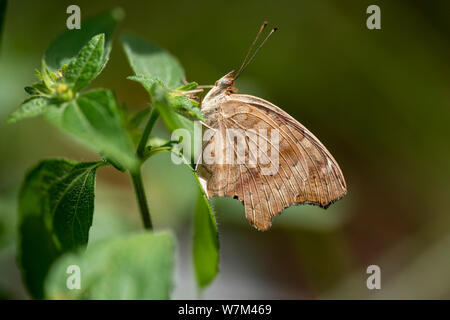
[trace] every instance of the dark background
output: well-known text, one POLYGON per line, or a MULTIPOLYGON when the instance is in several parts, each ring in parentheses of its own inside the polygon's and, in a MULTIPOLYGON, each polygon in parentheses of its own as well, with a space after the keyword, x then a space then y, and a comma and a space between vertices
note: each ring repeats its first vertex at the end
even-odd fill
MULTIPOLYGON (((83 161, 97 159, 96 155, 78 144, 40 118, 6 126, 4 119, 26 97, 23 87, 35 81, 33 69, 40 67, 40 59, 51 40, 65 28, 67 5, 78 4, 81 8, 82 19, 119 5, 125 10, 127 16, 117 31, 130 30, 153 40, 177 56, 185 68, 189 80, 209 85, 239 65, 263 20, 280 28, 240 78, 237 85, 241 92, 260 96, 283 108, 313 132, 327 147, 339 163, 347 181, 349 195, 326 210, 308 206, 291 207, 274 219, 271 231, 262 233, 251 228, 245 219, 242 205, 232 199, 220 199, 213 201, 219 226, 221 245, 220 275, 201 297, 242 299, 259 298, 450 298, 450 217, 449 213, 450 173, 449 123, 450 119, 450 1, 260 1, 30 1, 9 1, 0 60, 0 295, 6 298, 27 298, 16 263, 16 196, 25 171, 41 159, 59 156, 83 161), (366 287, 366 268, 373 264, 381 266, 382 290, 369 291, 366 287), (372 3, 381 7, 381 30, 368 30, 366 9, 372 3)), ((192 215, 195 204, 195 188, 189 172, 171 163, 169 156, 163 154, 151 159, 145 166, 145 181, 154 222, 157 228, 175 228, 180 241, 174 298, 197 298, 190 245, 192 215)), ((141 228, 133 191, 128 176, 107 168, 99 171, 94 222, 90 235, 93 241, 141 228)), ((149 103, 148 95, 139 85, 125 78, 132 73, 119 42, 115 41, 110 61, 105 70, 92 87, 113 87, 119 99, 133 109, 142 109, 149 103)), ((167 135, 160 125, 157 130, 167 135)))

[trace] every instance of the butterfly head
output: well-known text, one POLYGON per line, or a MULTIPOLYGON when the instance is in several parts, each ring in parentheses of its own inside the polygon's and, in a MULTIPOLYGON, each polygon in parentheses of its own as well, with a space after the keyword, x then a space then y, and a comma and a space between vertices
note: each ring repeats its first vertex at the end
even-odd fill
POLYGON ((234 85, 235 80, 234 75, 234 70, 231 71, 215 82, 215 84, 213 90, 215 89, 219 92, 226 93, 224 94, 229 94, 237 92, 237 88, 234 85))
POLYGON ((207 93, 202 102, 202 109, 207 108, 211 105, 212 106, 216 106, 222 99, 231 94, 237 92, 237 88, 234 87, 235 78, 234 77, 234 70, 225 75, 215 82, 215 84, 208 93, 207 93))
POLYGON ((215 82, 215 87, 228 88, 232 86, 233 86, 234 82, 234 76, 233 78, 234 71, 235 70, 233 70, 215 82))

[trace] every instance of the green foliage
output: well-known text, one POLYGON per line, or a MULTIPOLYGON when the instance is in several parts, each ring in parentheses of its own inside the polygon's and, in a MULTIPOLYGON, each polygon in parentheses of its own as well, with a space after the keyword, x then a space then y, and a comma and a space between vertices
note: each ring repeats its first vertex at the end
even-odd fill
MULTIPOLYGON (((167 128, 171 131, 182 128, 189 132, 191 139, 190 143, 192 156, 194 143, 194 128, 192 120, 203 120, 203 116, 195 100, 190 99, 182 92, 196 89, 198 84, 194 82, 181 86, 181 78, 185 74, 178 61, 172 57, 169 53, 144 39, 131 35, 126 35, 122 40, 129 62, 136 75, 128 78, 142 84, 151 96, 153 107, 157 109, 167 128), (170 88, 178 88, 171 91, 170 88), (175 76, 179 77, 177 82, 175 76)), ((198 285, 202 288, 208 285, 215 277, 218 271, 219 253, 219 244, 217 228, 213 211, 199 183, 199 197, 194 218, 194 243, 193 248, 194 264, 198 285)), ((198 183, 198 178, 194 172, 194 176, 198 183)), ((189 162, 195 159, 185 159, 189 162)))
POLYGON ((62 69, 56 74, 50 71, 47 66, 44 59, 42 63, 41 71, 35 70, 36 75, 40 81, 35 83, 31 86, 25 87, 25 91, 31 95, 28 99, 34 99, 40 97, 46 97, 50 104, 59 104, 69 100, 73 98, 75 93, 72 88, 73 84, 65 81, 67 80, 61 75, 66 71, 68 67, 67 65, 64 65, 62 69))
POLYGON ((121 38, 124 49, 130 64, 133 70, 137 76, 146 77, 147 81, 155 82, 159 81, 172 90, 181 86, 183 77, 185 76, 183 68, 176 58, 165 50, 160 48, 154 44, 144 39, 132 34, 126 34, 121 38))
MULTIPOLYGON (((198 102, 188 97, 186 91, 194 89, 198 86, 195 82, 183 86, 181 80, 184 75, 184 71, 181 65, 171 54, 142 38, 129 34, 121 38, 122 42, 130 64, 135 74, 135 75, 128 78, 142 84, 151 97, 153 107, 157 109, 165 125, 171 132, 177 129, 183 129, 187 130, 191 138, 189 145, 191 149, 191 153, 193 156, 194 137, 194 124, 192 120, 203 120, 203 116, 198 106, 198 102), (178 76, 178 80, 174 79, 178 76)), ((192 162, 196 159, 187 159, 188 161, 192 162)))
POLYGON ((101 71, 103 64, 103 58, 105 38, 104 34, 99 34, 91 39, 86 46, 85 45, 76 58, 71 60, 66 70, 68 70, 62 74, 67 82, 71 84, 71 85, 76 93, 88 85, 101 71))
POLYGON ((127 122, 127 127, 131 130, 138 128, 142 123, 143 122, 150 111, 151 110, 147 108, 133 113, 127 113, 127 117, 126 124, 127 122))
POLYGON ((170 103, 169 94, 165 87, 157 83, 156 83, 150 88, 149 92, 152 98, 153 105, 159 112, 163 121, 166 126, 171 132, 177 129, 186 129, 189 133, 192 138, 194 137, 194 125, 192 121, 177 113, 173 107, 170 103))
POLYGON ((26 92, 30 95, 22 104, 18 109, 9 115, 7 122, 12 123, 28 118, 37 116, 45 113, 48 109, 50 105, 59 105, 73 98, 74 94, 73 90, 66 84, 65 80, 60 73, 58 75, 49 71, 44 60, 42 60, 42 66, 41 71, 35 70, 36 75, 40 81, 24 88, 26 92))
POLYGON ((198 87, 198 83, 194 82, 189 82, 191 83, 188 83, 176 89, 179 91, 187 91, 196 89, 198 87))
POLYGON ((125 127, 129 134, 132 140, 134 145, 138 145, 142 134, 141 125, 149 114, 151 109, 147 108, 134 112, 129 112, 123 108, 122 117, 125 123, 125 127))
POLYGON ((79 91, 88 86, 103 69, 107 63, 112 46, 112 38, 115 27, 124 15, 122 9, 115 9, 96 17, 83 22, 83 28, 79 30, 67 30, 54 40, 47 50, 42 61, 41 71, 36 70, 35 72, 40 81, 24 88, 30 96, 19 108, 9 116, 7 122, 16 122, 23 119, 40 115, 46 112, 49 105, 59 105, 73 99, 79 91), (40 98, 36 103, 31 101, 40 98))
POLYGON ((191 120, 198 120, 205 121, 204 117, 200 110, 198 102, 194 100, 189 98, 185 95, 181 94, 177 91, 173 92, 169 92, 166 98, 166 103, 172 107, 176 112, 187 118, 191 120))
POLYGON ((159 232, 157 233, 145 233, 133 234, 110 240, 97 243, 91 246, 85 251, 80 251, 62 256, 55 264, 51 270, 45 286, 47 297, 51 299, 169 299, 172 286, 175 245, 175 240, 172 234, 168 232, 159 232), (66 271, 69 265, 76 265, 80 267, 82 278, 81 290, 69 290, 66 285, 68 276, 66 271))
POLYGON ((124 49, 135 75, 128 78, 142 84, 152 97, 157 96, 158 102, 155 106, 159 107, 159 111, 164 122, 170 131, 180 128, 184 128, 193 133, 193 124, 181 115, 189 114, 193 119, 203 119, 200 111, 198 107, 198 102, 185 96, 183 91, 191 90, 196 87, 196 83, 191 83, 190 86, 182 86, 182 80, 185 76, 184 70, 178 60, 165 50, 146 40, 132 34, 128 34, 121 38, 124 49), (182 113, 180 115, 172 113, 172 109, 176 112, 182 113))
POLYGON ((218 273, 219 257, 219 240, 217 226, 213 210, 196 176, 199 188, 199 193, 196 207, 194 217, 193 255, 195 271, 198 284, 200 288, 203 288, 210 284, 217 274, 218 273))
POLYGON ((24 279, 32 295, 36 298, 43 298, 43 281, 52 262, 62 253, 87 244, 89 231, 92 221, 94 206, 95 169, 104 164, 100 162, 82 163, 58 159, 43 161, 30 171, 26 176, 19 194, 19 234, 20 242, 19 257, 24 275, 24 279))
MULTIPOLYGON (((131 79, 140 82, 150 95, 153 108, 151 114, 148 108, 132 114, 123 106, 119 107, 113 92, 104 88, 82 92, 99 74, 107 62, 111 48, 112 33, 122 14, 120 10, 114 10, 84 22, 82 30, 67 30, 53 42, 45 53, 40 71, 35 72, 40 81, 24 88, 30 96, 9 118, 8 123, 43 114, 53 124, 99 154, 104 160, 84 163, 58 159, 41 162, 27 174, 19 194, 19 258, 25 282, 33 298, 114 299, 166 299, 170 297, 175 245, 171 233, 148 233, 123 237, 92 245, 85 251, 93 218, 96 171, 99 167, 110 164, 121 172, 127 171, 132 179, 145 227, 152 228, 144 186, 140 172, 142 163, 155 154, 174 151, 178 142, 151 136, 153 126, 159 115, 170 132, 180 128, 188 130, 194 140, 194 120, 204 120, 196 96, 197 83, 193 82, 183 85, 184 70, 175 57, 146 40, 130 35, 123 37, 124 48, 135 74, 131 79), (80 266, 83 271, 82 290, 68 290, 66 284, 66 267, 73 264, 80 266)), ((202 288, 209 284, 217 274, 219 257, 218 233, 213 211, 199 183, 199 197, 194 217, 194 261, 198 284, 202 288)))
POLYGON ((45 112, 46 106, 47 108, 50 104, 49 98, 40 97, 32 99, 23 103, 20 108, 15 111, 9 115, 7 122, 12 123, 28 118, 33 117, 40 115, 45 112))
POLYGON ((45 53, 44 59, 50 70, 55 73, 79 54, 81 48, 85 46, 94 36, 101 34, 105 34, 105 46, 102 57, 100 72, 107 63, 112 46, 113 33, 117 25, 124 17, 123 9, 117 8, 90 19, 83 20, 83 27, 79 30, 74 29, 72 30, 67 29, 52 42, 45 53))
POLYGON ((58 240, 61 250, 67 251, 87 244, 89 236, 89 228, 91 227, 94 208, 94 191, 95 185, 96 169, 104 163, 101 162, 93 162, 89 163, 79 163, 69 172, 65 175, 58 177, 58 182, 51 186, 48 191, 51 213, 53 217, 53 232, 58 240))
POLYGON ((113 93, 108 90, 96 89, 98 90, 89 91, 70 101, 60 106, 55 106, 49 109, 47 113, 47 118, 58 127, 66 131, 76 139, 122 167, 129 169, 133 168, 138 164, 132 142, 124 125, 113 93))

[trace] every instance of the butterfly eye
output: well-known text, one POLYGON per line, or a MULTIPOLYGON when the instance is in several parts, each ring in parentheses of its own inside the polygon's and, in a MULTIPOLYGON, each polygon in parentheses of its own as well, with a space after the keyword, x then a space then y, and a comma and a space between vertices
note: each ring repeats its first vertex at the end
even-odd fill
POLYGON ((225 79, 221 78, 223 79, 218 79, 220 80, 216 81, 216 86, 222 87, 226 87, 228 85, 225 79))
POLYGON ((224 78, 226 77, 219 79, 220 80, 216 81, 216 84, 214 85, 222 87, 227 87, 233 84, 233 80, 228 78, 224 78))

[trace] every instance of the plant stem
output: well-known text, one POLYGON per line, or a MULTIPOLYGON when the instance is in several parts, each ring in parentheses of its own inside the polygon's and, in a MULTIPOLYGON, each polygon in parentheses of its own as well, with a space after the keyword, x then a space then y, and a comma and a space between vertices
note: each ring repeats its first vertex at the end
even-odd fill
POLYGON ((146 125, 140 141, 137 150, 137 154, 140 159, 144 158, 145 149, 149 137, 159 115, 159 113, 154 106, 151 111, 149 119, 146 125))
POLYGON ((147 200, 145 193, 141 172, 140 168, 130 173, 133 183, 134 188, 142 219, 145 228, 149 230, 153 228, 149 210, 147 200))
MULTIPOLYGON (((144 187, 142 179, 141 170, 141 163, 136 169, 130 170, 130 174, 132 179, 137 201, 138 203, 144 227, 149 230, 153 228, 149 209, 144 187)), ((144 159, 145 149, 150 135, 154 126, 159 115, 158 111, 153 107, 150 113, 150 116, 146 125, 143 133, 139 142, 136 153, 142 163, 144 159)))

